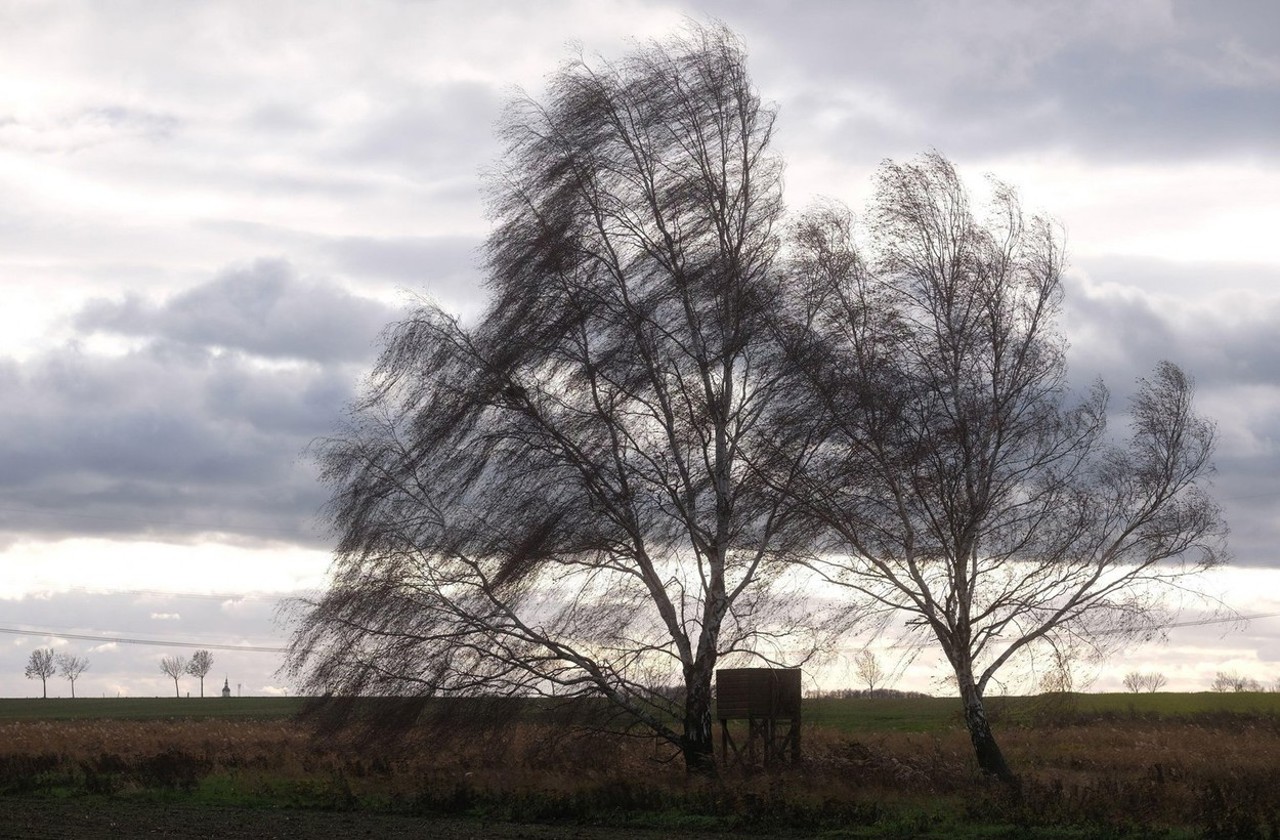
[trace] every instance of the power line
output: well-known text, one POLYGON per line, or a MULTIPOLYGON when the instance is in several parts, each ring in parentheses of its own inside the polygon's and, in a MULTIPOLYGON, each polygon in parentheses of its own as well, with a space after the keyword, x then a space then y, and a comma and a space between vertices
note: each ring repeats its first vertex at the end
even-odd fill
POLYGON ((73 633, 37 628, 20 628, 0 627, 0 633, 34 636, 47 636, 69 640, 103 642, 133 645, 170 647, 192 647, 226 651, 283 654, 287 652, 285 648, 247 645, 236 645, 191 641, 133 638, 128 637, 73 633))
POLYGON ((143 589, 115 589, 79 586, 63 587, 50 583, 38 583, 37 586, 45 586, 56 594, 71 593, 108 596, 116 595, 195 599, 218 601, 282 601, 296 596, 289 591, 276 593, 267 592, 229 593, 210 592, 206 593, 143 589))

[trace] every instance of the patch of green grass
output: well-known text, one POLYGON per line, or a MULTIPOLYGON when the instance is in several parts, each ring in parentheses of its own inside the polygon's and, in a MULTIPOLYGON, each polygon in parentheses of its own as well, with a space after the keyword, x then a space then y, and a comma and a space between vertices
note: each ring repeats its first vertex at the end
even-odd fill
MULTIPOLYGON (((1280 693, 1266 692, 1225 693, 1209 692, 1158 692, 1141 694, 1125 693, 1019 696, 991 696, 986 702, 988 712, 997 727, 1009 724, 1036 724, 1057 718, 1103 716, 1157 718, 1186 718, 1219 715, 1280 715, 1280 693)), ((805 724, 850 733, 899 732, 940 732, 964 726, 959 699, 951 697, 855 697, 851 698, 815 698, 804 701, 803 712, 805 724)))
POLYGON ((82 698, 30 699, 0 698, 0 721, 29 720, 142 720, 232 718, 264 720, 290 718, 298 712, 304 700, 294 697, 259 697, 237 698, 206 697, 202 698, 82 698))
POLYGON ((1080 712, 1109 712, 1147 714, 1163 716, 1183 716, 1196 714, 1222 712, 1237 713, 1280 713, 1280 693, 1264 692, 1221 693, 1216 692, 1159 692, 1155 693, 1076 694, 1072 696, 1080 712))
POLYGON ((817 698, 804 701, 802 712, 805 724, 847 732, 925 732, 945 730, 962 724, 960 702, 955 698, 929 697, 856 697, 852 698, 817 698))

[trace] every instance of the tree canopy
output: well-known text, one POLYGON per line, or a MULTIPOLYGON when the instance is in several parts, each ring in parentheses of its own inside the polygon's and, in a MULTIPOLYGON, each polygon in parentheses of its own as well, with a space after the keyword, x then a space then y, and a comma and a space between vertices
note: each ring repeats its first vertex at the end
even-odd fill
POLYGON ((809 327, 792 341, 797 373, 806 383, 797 426, 822 441, 799 483, 789 478, 790 491, 826 529, 811 564, 852 593, 858 608, 879 607, 936 643, 954 671, 981 766, 996 775, 1011 775, 986 722, 982 698, 994 675, 1016 655, 1047 647, 1100 646, 1149 635, 1167 620, 1165 596, 1186 593, 1189 576, 1223 561, 1220 512, 1204 490, 1214 439, 1213 425, 1192 411, 1192 382, 1176 365, 1162 361, 1131 400, 1127 443, 1107 435, 1108 395, 1102 384, 1074 399, 1065 383, 1065 341, 1055 328, 1062 292, 1063 249, 1050 221, 1024 215, 1013 190, 996 181, 985 220, 978 218, 952 164, 936 152, 909 163, 885 162, 879 171, 865 251, 856 247, 851 216, 836 206, 819 209, 798 224, 795 269, 806 290, 809 327))
POLYGON ((751 88, 739 42, 724 29, 694 29, 685 37, 639 49, 617 64, 568 63, 552 78, 545 102, 514 102, 502 127, 508 155, 489 187, 495 227, 486 247, 491 304, 477 325, 468 328, 430 304, 393 328, 368 394, 345 434, 320 446, 339 539, 333 586, 303 617, 293 648, 293 665, 307 668, 306 686, 335 693, 546 692, 599 694, 680 748, 691 769, 711 763, 711 674, 722 656, 746 653, 795 665, 805 660, 821 628, 786 612, 794 603, 778 570, 795 543, 788 498, 750 479, 750 465, 787 384, 785 356, 767 323, 785 284, 777 269, 781 162, 768 150, 774 116, 751 88))

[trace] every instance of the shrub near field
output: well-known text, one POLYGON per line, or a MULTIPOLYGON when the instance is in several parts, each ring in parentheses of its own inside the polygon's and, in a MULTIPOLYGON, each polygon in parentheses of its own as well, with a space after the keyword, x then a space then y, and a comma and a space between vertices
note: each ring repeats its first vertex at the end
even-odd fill
POLYGON ((1203 712, 1188 698, 1185 714, 1157 714, 1144 698, 1113 694, 1106 702, 1082 697, 1009 699, 1001 710, 1004 741, 1023 780, 1014 792, 985 782, 973 769, 967 735, 941 703, 907 700, 898 718, 880 698, 806 703, 805 762, 777 773, 728 773, 720 784, 689 783, 681 768, 651 740, 601 732, 569 734, 546 724, 527 723, 504 729, 419 730, 389 746, 315 737, 295 720, 227 718, 0 720, 0 796, 94 795, 134 800, 154 796, 206 804, 428 814, 466 814, 498 819, 688 828, 797 834, 838 829, 845 836, 976 836, 996 826, 1017 827, 1018 836, 1088 837, 1124 833, 1140 836, 1267 837, 1279 832, 1280 716, 1271 697, 1250 698, 1270 711, 1237 711, 1234 696, 1203 712), (1048 701, 1076 702, 1075 710, 1048 701), (878 728, 852 725, 874 719, 878 728))

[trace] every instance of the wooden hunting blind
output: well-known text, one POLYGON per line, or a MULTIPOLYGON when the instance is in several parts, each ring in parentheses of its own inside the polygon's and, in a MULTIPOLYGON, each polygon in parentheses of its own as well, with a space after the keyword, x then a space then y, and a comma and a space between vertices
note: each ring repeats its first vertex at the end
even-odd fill
POLYGON ((716 670, 716 709, 721 725, 722 743, 721 747, 722 759, 726 764, 757 764, 757 753, 764 765, 785 760, 798 761, 800 754, 801 695, 801 669, 740 668, 716 670), (733 738, 730 727, 730 720, 745 720, 747 724, 745 739, 740 748, 733 738))

